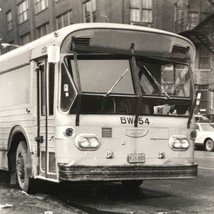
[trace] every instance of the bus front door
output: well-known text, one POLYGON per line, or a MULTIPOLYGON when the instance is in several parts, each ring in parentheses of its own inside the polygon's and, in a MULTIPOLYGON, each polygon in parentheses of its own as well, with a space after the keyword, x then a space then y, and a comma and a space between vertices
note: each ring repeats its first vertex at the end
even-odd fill
POLYGON ((54 134, 54 76, 55 64, 47 64, 47 59, 37 62, 37 102, 37 129, 36 133, 37 149, 38 162, 37 175, 40 176, 53 179, 56 178, 56 168, 55 157, 54 134))

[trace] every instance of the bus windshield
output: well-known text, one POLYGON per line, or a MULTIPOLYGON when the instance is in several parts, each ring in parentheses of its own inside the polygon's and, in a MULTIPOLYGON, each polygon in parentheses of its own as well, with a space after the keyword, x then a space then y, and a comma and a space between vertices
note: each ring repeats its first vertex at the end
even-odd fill
MULTIPOLYGON (((65 57, 65 64, 69 72, 73 78, 76 85, 80 84, 81 86, 82 98, 81 113, 97 113, 135 114, 139 95, 141 96, 141 103, 142 107, 139 113, 141 114, 182 115, 188 115, 188 110, 191 103, 190 91, 191 87, 190 81, 189 66, 184 64, 157 59, 139 57, 135 57, 134 63, 129 56, 123 57, 117 55, 94 55, 83 56, 79 55, 76 63, 72 55, 65 57), (79 72, 79 84, 78 82, 74 72, 79 72), (78 71, 76 71, 76 67, 78 67, 78 71), (138 92, 140 88, 141 93, 138 92), (85 105, 87 108, 83 109, 85 105)), ((67 92, 63 99, 63 92, 61 98, 61 106, 65 106, 66 111, 71 106, 67 92)), ((76 110, 77 100, 72 108, 76 110)), ((63 91, 65 87, 62 87, 62 93, 63 91)))
MULTIPOLYGON (((106 59, 78 59, 78 64, 81 86, 82 92, 95 93, 102 93, 106 94, 112 87, 118 79, 122 76, 125 71, 126 73, 120 81, 113 89, 110 93, 117 94, 134 94, 134 87, 132 79, 130 64, 129 59, 115 59, 110 57, 106 59)), ((74 60, 71 61, 72 66, 72 70, 74 70, 74 60)))
POLYGON ((172 62, 161 61, 155 60, 151 60, 137 59, 137 63, 138 75, 143 95, 155 95, 171 97, 190 97, 190 83, 189 66, 172 62))
MULTIPOLYGON (((102 58, 92 59, 82 58, 78 59, 78 66, 80 78, 82 92, 91 93, 102 93, 106 94, 112 87, 111 94, 125 94, 134 95, 135 93, 134 86, 132 78, 130 62, 129 58, 118 59, 108 56, 102 58), (116 82, 118 83, 112 88, 116 82)), ((152 60, 147 60, 139 58, 136 60, 137 66, 137 71, 140 84, 143 95, 167 96, 182 97, 190 97, 190 83, 189 66, 171 62, 152 60)), ((75 71, 74 60, 70 58, 70 63, 73 71, 75 71)))

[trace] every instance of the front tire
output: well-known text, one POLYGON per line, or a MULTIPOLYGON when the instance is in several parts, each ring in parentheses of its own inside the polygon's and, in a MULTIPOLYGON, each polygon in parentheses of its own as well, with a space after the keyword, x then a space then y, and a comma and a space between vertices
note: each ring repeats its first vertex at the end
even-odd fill
POLYGON ((20 141, 17 148, 16 153, 16 171, 18 184, 20 188, 26 192, 28 192, 30 191, 31 183, 28 164, 29 164, 29 158, 27 152, 27 146, 25 141, 20 141))
POLYGON ((211 152, 209 151, 213 151, 214 149, 214 141, 211 139, 207 139, 205 143, 205 150, 211 152))

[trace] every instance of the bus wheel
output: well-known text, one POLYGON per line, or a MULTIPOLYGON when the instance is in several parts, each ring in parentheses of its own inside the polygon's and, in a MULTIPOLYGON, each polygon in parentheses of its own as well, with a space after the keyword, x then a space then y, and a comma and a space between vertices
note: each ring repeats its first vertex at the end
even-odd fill
POLYGON ((144 180, 125 180, 127 181, 122 181, 123 186, 128 189, 136 189, 140 187, 142 185, 143 181, 144 180))
POLYGON ((213 151, 214 149, 214 141, 211 139, 207 139, 205 143, 205 149, 208 151, 213 151))
POLYGON ((27 147, 25 142, 24 141, 20 141, 18 147, 17 146, 16 157, 16 171, 18 184, 21 189, 27 192, 29 192, 30 184, 30 177, 27 168, 27 163, 29 163, 29 161, 27 155, 27 147))

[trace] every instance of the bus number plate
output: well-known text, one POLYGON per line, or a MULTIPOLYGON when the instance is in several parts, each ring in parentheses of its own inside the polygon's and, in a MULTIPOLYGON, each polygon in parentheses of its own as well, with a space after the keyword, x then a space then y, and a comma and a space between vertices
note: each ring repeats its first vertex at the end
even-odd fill
POLYGON ((145 154, 141 153, 131 153, 133 154, 129 154, 128 157, 128 162, 131 163, 145 163, 145 154))

